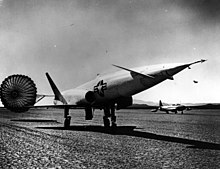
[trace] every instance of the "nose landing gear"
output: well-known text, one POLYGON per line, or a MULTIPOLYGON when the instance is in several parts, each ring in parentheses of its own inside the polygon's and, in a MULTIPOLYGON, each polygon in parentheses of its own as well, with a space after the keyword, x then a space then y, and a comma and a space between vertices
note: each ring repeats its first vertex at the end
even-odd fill
POLYGON ((111 119, 111 127, 113 128, 117 127, 116 121, 115 110, 115 106, 110 106, 112 107, 106 106, 104 109, 104 113, 103 120, 104 126, 105 128, 109 128, 110 127, 110 123, 109 116, 111 119))

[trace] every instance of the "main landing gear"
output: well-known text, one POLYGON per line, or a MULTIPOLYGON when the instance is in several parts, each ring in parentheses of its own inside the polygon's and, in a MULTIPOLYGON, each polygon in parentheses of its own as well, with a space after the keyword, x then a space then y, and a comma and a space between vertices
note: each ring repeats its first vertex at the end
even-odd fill
MULTIPOLYGON (((111 120, 111 126, 112 128, 116 128, 117 126, 116 121, 115 110, 115 106, 106 106, 104 109, 104 114, 103 118, 104 126, 105 128, 109 128, 110 126, 110 122, 109 117, 111 120)), ((64 128, 68 128, 70 127, 71 117, 69 114, 69 109, 70 108, 66 107, 64 109, 64 119, 65 117, 64 124, 64 128)))
POLYGON ((70 127, 71 117, 69 114, 69 108, 65 107, 64 110, 64 119, 65 117, 64 124, 64 128, 69 128, 70 127))
POLYGON ((112 107, 106 106, 104 109, 104 114, 103 118, 104 126, 105 128, 109 128, 110 127, 110 123, 109 116, 111 119, 111 127, 113 128, 117 127, 116 121, 115 110, 115 106, 110 106, 112 107))

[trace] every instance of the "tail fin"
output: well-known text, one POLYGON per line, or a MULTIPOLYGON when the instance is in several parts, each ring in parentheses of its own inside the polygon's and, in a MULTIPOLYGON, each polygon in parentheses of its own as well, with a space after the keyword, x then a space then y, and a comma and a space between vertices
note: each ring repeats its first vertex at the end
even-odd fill
POLYGON ((161 99, 159 102, 159 107, 163 106, 161 99))
POLYGON ((67 101, 65 100, 63 96, 60 92, 55 84, 47 72, 46 75, 46 76, 49 82, 55 96, 55 100, 59 100, 60 101, 64 104, 67 105, 67 101))

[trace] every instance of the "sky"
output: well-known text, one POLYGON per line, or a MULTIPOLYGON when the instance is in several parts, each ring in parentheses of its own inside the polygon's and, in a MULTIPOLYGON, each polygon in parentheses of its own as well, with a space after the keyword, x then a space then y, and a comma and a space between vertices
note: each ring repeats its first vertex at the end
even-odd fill
POLYGON ((2 81, 8 76, 12 74, 24 74, 31 77, 35 81, 37 88, 39 94, 53 94, 46 79, 45 72, 49 72, 58 87, 61 91, 75 87, 96 77, 97 73, 105 73, 119 70, 110 64, 116 64, 130 68, 139 66, 150 65, 165 63, 187 63, 203 59, 208 59, 205 63, 192 66, 192 69, 187 69, 174 76, 174 81, 168 80, 152 88, 134 96, 135 99, 158 102, 160 99, 166 102, 179 103, 193 102, 196 103, 207 102, 220 103, 220 97, 219 93, 220 80, 219 76, 220 68, 220 2, 217 0, 180 0, 178 1, 172 0, 80 0, 0 0, 0 61, 1 65, 0 74, 0 78, 2 81), (193 79, 199 82, 193 84, 193 79))

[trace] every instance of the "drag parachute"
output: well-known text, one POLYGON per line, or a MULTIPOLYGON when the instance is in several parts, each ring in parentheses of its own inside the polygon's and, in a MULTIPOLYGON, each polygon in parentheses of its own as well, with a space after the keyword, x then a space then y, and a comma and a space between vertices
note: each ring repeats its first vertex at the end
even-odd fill
POLYGON ((34 105, 36 100, 37 92, 36 86, 32 79, 27 76, 23 75, 11 75, 4 80, 1 85, 0 95, 2 103, 6 108, 14 112, 23 112, 28 111, 29 107, 34 105))

